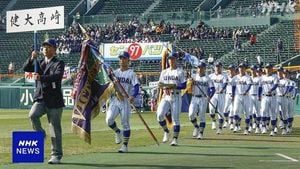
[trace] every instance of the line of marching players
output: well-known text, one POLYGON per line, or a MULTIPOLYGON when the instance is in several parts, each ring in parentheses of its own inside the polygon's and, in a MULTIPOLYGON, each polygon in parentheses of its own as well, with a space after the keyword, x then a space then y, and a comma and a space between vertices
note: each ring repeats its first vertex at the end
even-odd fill
POLYGON ((271 64, 266 64, 263 70, 255 65, 250 66, 250 73, 247 72, 247 65, 242 63, 237 66, 229 65, 227 74, 222 72, 222 63, 218 62, 214 66, 214 73, 206 76, 206 63, 200 63, 197 67, 197 73, 193 74, 188 80, 187 89, 191 90, 192 96, 189 108, 189 118, 194 127, 193 136, 198 139, 202 139, 204 130, 206 125, 205 116, 207 105, 209 106, 209 113, 212 120, 212 128, 218 134, 222 134, 224 128, 228 128, 235 133, 242 132, 246 135, 250 133, 276 135, 277 132, 285 135, 292 132, 294 116, 294 101, 297 94, 297 87, 295 82, 290 79, 290 72, 286 69, 279 67, 276 71, 271 64), (242 121, 244 121, 243 130, 241 126, 242 121))

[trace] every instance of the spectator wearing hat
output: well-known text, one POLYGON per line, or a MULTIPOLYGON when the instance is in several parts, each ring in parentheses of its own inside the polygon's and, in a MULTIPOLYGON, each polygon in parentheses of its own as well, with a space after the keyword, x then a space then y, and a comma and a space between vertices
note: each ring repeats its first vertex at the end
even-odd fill
POLYGON ((215 90, 212 80, 206 74, 206 65, 204 62, 200 62, 198 66, 197 67, 197 73, 192 75, 190 80, 194 81, 193 82, 191 87, 192 89, 192 98, 189 107, 189 118, 194 127, 193 133, 192 135, 198 139, 203 139, 203 134, 206 124, 206 120, 205 116, 208 102, 213 95, 215 90), (197 118, 199 118, 200 123, 197 122, 197 118))
POLYGON ((61 84, 65 66, 64 62, 59 60, 56 56, 56 39, 48 39, 43 42, 43 51, 44 59, 40 60, 37 60, 38 67, 38 71, 34 72, 34 60, 37 59, 37 52, 33 51, 30 58, 26 62, 23 67, 24 71, 29 72, 33 72, 33 77, 36 82, 36 88, 34 98, 34 102, 29 113, 29 117, 31 121, 34 130, 44 132, 46 137, 45 130, 42 128, 40 119, 43 115, 47 114, 49 125, 50 134, 51 140, 51 157, 48 163, 51 164, 58 164, 63 156, 62 139, 62 135, 61 120, 64 104, 64 102, 61 88, 61 84))
MULTIPOLYGON (((221 114, 224 115, 224 108, 225 90, 227 85, 226 81, 226 77, 222 72, 222 63, 218 61, 215 64, 214 73, 210 74, 209 76, 212 80, 214 84, 215 90, 215 94, 212 96, 211 101, 211 102, 214 106, 213 107, 210 103, 209 108, 210 115, 212 119, 212 129, 215 130, 216 130, 216 124, 215 111, 217 111, 221 114), (217 109, 217 110, 215 109, 216 107, 217 109)), ((219 124, 217 132, 215 133, 220 134, 221 134, 224 120, 220 115, 219 117, 219 124)))

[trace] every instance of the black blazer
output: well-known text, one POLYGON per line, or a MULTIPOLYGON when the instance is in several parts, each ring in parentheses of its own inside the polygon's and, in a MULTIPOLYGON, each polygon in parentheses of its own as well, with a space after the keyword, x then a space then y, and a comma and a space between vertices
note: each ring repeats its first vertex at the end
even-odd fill
MULTIPOLYGON (((64 103, 61 87, 62 78, 64 73, 64 69, 65 65, 64 62, 59 60, 55 57, 51 59, 50 63, 46 65, 44 60, 39 60, 37 61, 39 66, 38 68, 38 72, 41 76, 40 81, 37 81, 35 93, 34 98, 34 102, 43 100, 48 108, 60 108, 65 106, 64 103)), ((29 58, 25 63, 23 67, 23 70, 27 72, 34 72, 34 63, 29 58)))

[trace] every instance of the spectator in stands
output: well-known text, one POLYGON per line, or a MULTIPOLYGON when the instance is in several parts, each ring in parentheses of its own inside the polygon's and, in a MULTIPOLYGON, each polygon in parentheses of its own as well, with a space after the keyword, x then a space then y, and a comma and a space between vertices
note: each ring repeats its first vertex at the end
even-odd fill
POLYGON ((252 34, 251 33, 250 40, 250 44, 252 45, 256 44, 256 35, 252 34))
POLYGON ((277 39, 276 48, 278 53, 280 53, 283 49, 283 42, 281 38, 280 37, 277 39))
POLYGON ((13 74, 15 70, 15 64, 12 62, 10 62, 8 66, 8 74, 13 74))

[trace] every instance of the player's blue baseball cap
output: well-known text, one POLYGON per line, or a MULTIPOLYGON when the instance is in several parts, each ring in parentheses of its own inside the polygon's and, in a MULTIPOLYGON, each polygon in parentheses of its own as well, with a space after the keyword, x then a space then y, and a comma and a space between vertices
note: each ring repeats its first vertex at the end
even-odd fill
POLYGON ((221 67, 222 65, 222 63, 218 61, 215 63, 215 67, 221 67))
POLYGON ((176 52, 171 52, 173 53, 169 54, 167 58, 169 59, 170 58, 177 58, 178 57, 178 53, 176 52))
POLYGON ((268 63, 265 65, 265 68, 272 68, 274 66, 272 64, 268 63))
POLYGON ((257 65, 251 65, 250 69, 255 70, 259 69, 258 68, 257 65))
POLYGON ((48 45, 53 47, 56 48, 56 40, 54 39, 46 39, 42 44, 42 46, 48 45))
POLYGON ((125 58, 129 59, 130 58, 130 54, 128 52, 124 51, 125 52, 120 53, 118 57, 121 58, 125 58))
POLYGON ((200 63, 196 66, 200 68, 201 67, 206 67, 207 66, 206 63, 202 62, 198 62, 200 63))
POLYGON ((238 67, 241 67, 246 68, 248 66, 244 63, 240 63, 238 67))
POLYGON ((235 69, 235 65, 231 64, 228 66, 228 69, 235 69))

